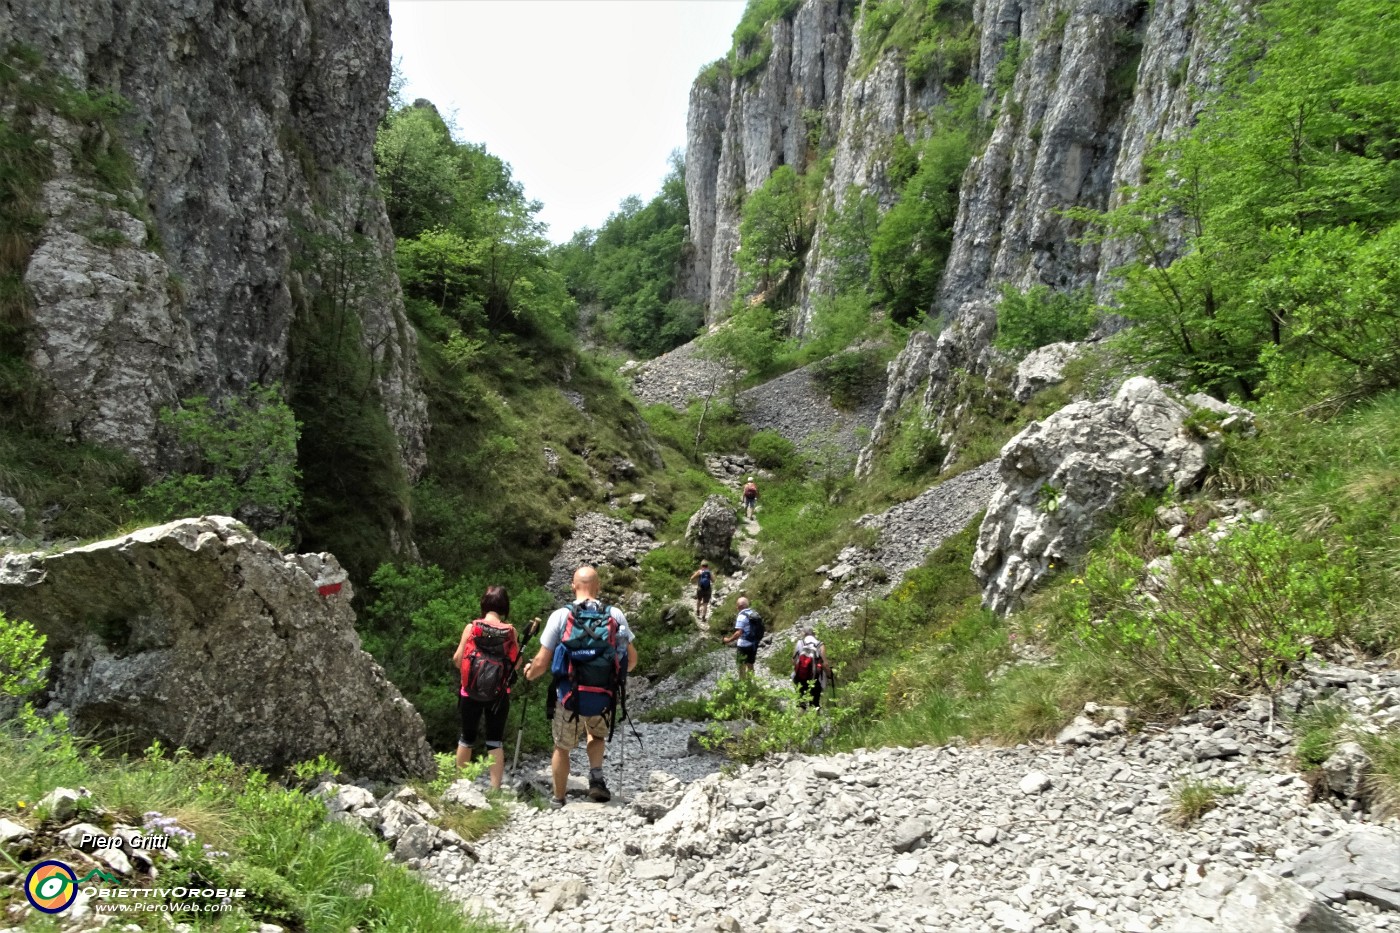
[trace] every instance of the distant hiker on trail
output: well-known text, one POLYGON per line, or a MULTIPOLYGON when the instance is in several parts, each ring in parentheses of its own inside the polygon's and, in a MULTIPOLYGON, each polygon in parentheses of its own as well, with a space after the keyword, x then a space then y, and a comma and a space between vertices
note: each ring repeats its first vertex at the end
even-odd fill
POLYGON ((547 673, 553 674, 552 732, 554 747, 551 762, 553 793, 552 808, 565 806, 571 752, 585 736, 589 770, 589 799, 603 803, 610 799, 602 768, 608 739, 628 671, 636 667, 637 654, 625 614, 598 601, 599 579, 594 567, 582 566, 575 572, 572 582, 574 601, 551 614, 542 633, 539 652, 523 667, 526 678, 532 682, 547 673))
POLYGON ((697 621, 703 624, 707 616, 712 593, 713 577, 708 560, 702 560, 700 568, 691 575, 690 582, 697 584, 696 605, 695 613, 697 621))
POLYGON ((753 519, 759 492, 753 476, 749 476, 745 485, 742 491, 743 500, 746 511, 746 518, 751 521, 753 519))
POLYGON ((747 597, 741 596, 737 602, 738 613, 733 631, 722 640, 726 645, 737 643, 736 663, 740 678, 751 676, 758 648, 765 631, 763 620, 757 611, 751 608, 747 597))
POLYGON ((457 768, 461 768, 471 760, 480 722, 485 718, 485 746, 491 758, 490 779, 492 788, 501 788, 504 770, 503 742, 510 705, 510 685, 520 660, 520 646, 515 628, 506 622, 510 609, 509 597, 505 586, 494 585, 488 587, 480 602, 481 617, 466 625, 452 660, 461 670, 461 684, 458 704, 460 731, 456 755, 457 768))
POLYGON ((825 675, 827 670, 827 661, 823 643, 816 637, 812 628, 804 628, 803 634, 794 647, 793 654, 793 681, 796 685, 801 709, 807 709, 809 698, 811 705, 819 708, 825 675))

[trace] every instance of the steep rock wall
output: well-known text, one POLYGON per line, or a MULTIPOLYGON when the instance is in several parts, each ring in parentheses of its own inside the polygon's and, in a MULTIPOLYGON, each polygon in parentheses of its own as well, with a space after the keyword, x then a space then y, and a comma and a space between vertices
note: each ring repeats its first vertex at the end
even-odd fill
POLYGON ((984 153, 974 159, 964 176, 953 247, 933 310, 946 323, 933 353, 912 344, 905 352, 918 358, 892 362, 905 376, 896 386, 906 395, 889 399, 860 464, 865 471, 913 385, 927 384, 922 403, 925 419, 947 430, 958 413, 950 407, 950 385, 960 371, 986 369, 1000 291, 1006 284, 1021 290, 1040 283, 1058 289, 1091 288, 1104 300, 1112 293, 1114 268, 1127 258, 1122 249, 1081 242, 1085 226, 1062 215, 1068 207, 1106 208, 1121 203, 1123 187, 1141 181, 1145 157, 1158 142, 1188 129, 1204 105, 1242 14, 1187 0, 1102 0, 1088 5, 1031 0, 987 0, 977 8, 983 34, 979 81, 992 88, 996 54, 1008 49, 1008 38, 1018 38, 1023 57, 984 153))
MULTIPOLYGON (((724 66, 701 76, 691 90, 686 157, 686 178, 692 250, 681 280, 690 283, 687 297, 705 304, 708 323, 723 317, 736 293, 738 271, 734 256, 739 246, 739 227, 744 196, 761 186, 773 171, 784 164, 801 169, 815 153, 805 112, 832 112, 840 97, 850 50, 853 0, 808 0, 790 17, 770 24, 772 50, 762 68, 735 80, 724 66)), ((823 125, 823 135, 835 128, 823 125)))
POLYGON ((856 21, 850 55, 845 69, 841 94, 832 111, 834 134, 831 171, 825 182, 811 249, 808 255, 794 330, 801 334, 810 322, 816 297, 833 292, 834 263, 822 250, 829 237, 829 218, 844 208, 849 197, 859 194, 873 196, 881 215, 895 204, 898 193, 888 174, 893 140, 900 136, 912 143, 928 133, 921 117, 946 100, 946 89, 934 82, 908 80, 902 54, 887 51, 867 68, 859 20, 856 21))
POLYGON ((1005 283, 1022 289, 1038 283, 1060 288, 1091 286, 1106 279, 1122 255, 1102 255, 1097 244, 1079 242, 1085 226, 1062 215, 1067 207, 1105 208, 1117 202, 1119 188, 1140 181, 1144 156, 1159 141, 1193 123, 1216 68, 1228 51, 1230 17, 1204 10, 1196 0, 1097 0, 1093 3, 986 0, 977 9, 983 42, 978 78, 990 91, 997 65, 1010 39, 1017 39, 1023 57, 986 149, 970 166, 964 178, 954 244, 941 284, 935 310, 956 320, 969 305, 995 298, 1005 283))
MULTIPOLYGON (((40 208, 48 218, 24 276, 34 300, 32 364, 47 383, 45 419, 64 435, 119 444, 148 465, 157 465, 156 413, 183 396, 233 394, 254 383, 287 380, 288 337, 297 308, 334 287, 306 243, 360 240, 384 271, 375 287, 341 295, 358 319, 364 347, 374 361, 375 382, 410 476, 425 465, 426 406, 418 384, 415 340, 391 269, 392 237, 374 179, 372 145, 391 66, 387 0, 293 1, 139 0, 118 5, 91 0, 5 0, 0 3, 0 46, 27 46, 78 89, 116 91, 130 106, 117 122, 120 146, 134 162, 134 184, 125 192, 101 191, 73 170, 58 146, 40 208), (123 235, 91 237, 94 222, 123 235)), ((80 137, 94 130, 40 113, 53 138, 80 137)))
MULTIPOLYGON (((964 174, 952 247, 932 312, 946 324, 936 347, 910 350, 919 359, 901 360, 872 443, 878 444, 915 386, 928 385, 923 402, 930 422, 946 421, 947 379, 961 370, 985 368, 1001 288, 1043 284, 1058 289, 1092 288, 1102 301, 1112 294, 1112 270, 1126 259, 1122 248, 1084 242, 1085 225, 1062 214, 1069 207, 1107 208, 1120 203, 1122 187, 1141 180, 1145 157, 1157 142, 1191 125, 1207 99, 1243 9, 1195 0, 976 0, 972 12, 979 42, 971 79, 983 88, 982 116, 992 125, 987 143, 964 174)), ((742 196, 758 187, 778 165, 804 166, 815 154, 803 130, 802 111, 822 111, 821 141, 832 160, 799 295, 798 331, 809 322, 814 298, 831 290, 831 261, 823 255, 828 205, 839 208, 853 191, 873 196, 882 213, 898 198, 888 176, 892 142, 898 135, 913 143, 925 131, 927 114, 946 99, 946 88, 910 80, 903 65, 906 50, 884 50, 872 64, 861 43, 860 7, 831 0, 807 0, 790 18, 769 25, 773 51, 763 69, 734 80, 722 67, 699 80, 692 91, 687 158, 692 250, 683 276, 692 298, 706 304, 711 322, 724 316, 735 294, 742 196), (812 29, 823 24, 829 32, 823 40, 812 29)))

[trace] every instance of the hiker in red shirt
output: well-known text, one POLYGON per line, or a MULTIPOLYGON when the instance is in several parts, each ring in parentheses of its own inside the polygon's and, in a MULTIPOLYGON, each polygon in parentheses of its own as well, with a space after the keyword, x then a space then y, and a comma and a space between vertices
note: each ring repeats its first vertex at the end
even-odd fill
POLYGON ((465 626, 452 662, 461 669, 461 685, 458 703, 460 730, 455 762, 459 768, 471 761, 480 721, 485 718, 485 746, 491 757, 490 780, 493 789, 500 789, 504 773, 504 757, 503 744, 510 703, 510 687, 515 669, 519 666, 521 652, 515 628, 506 622, 510 609, 509 596, 504 586, 492 585, 485 591, 480 604, 482 616, 465 626))

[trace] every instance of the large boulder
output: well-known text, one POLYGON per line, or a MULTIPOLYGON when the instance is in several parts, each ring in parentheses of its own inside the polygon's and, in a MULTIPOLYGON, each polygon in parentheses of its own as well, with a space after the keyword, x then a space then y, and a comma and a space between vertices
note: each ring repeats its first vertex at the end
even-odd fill
POLYGON ((1400 844, 1388 834, 1370 827, 1361 827, 1341 838, 1308 850, 1283 868, 1281 874, 1292 879, 1328 901, 1335 902, 1351 899, 1367 900, 1384 910, 1400 912, 1400 844))
POLYGON ((186 747, 198 753, 226 753, 238 761, 276 768, 325 754, 352 774, 376 777, 431 775, 434 764, 421 718, 359 644, 346 574, 330 554, 284 555, 230 517, 185 519, 64 552, 9 555, 0 564, 0 610, 13 619, 27 619, 45 636, 52 661, 51 699, 71 715, 76 729, 186 747))
POLYGON ((1083 353, 1083 345, 1075 342, 1060 342, 1050 344, 1031 351, 1019 363, 1012 384, 1012 392, 1018 402, 1028 401, 1038 390, 1063 382, 1066 365, 1083 353))
POLYGON ((720 495, 711 495, 693 515, 686 526, 685 540, 700 556, 724 564, 730 563, 733 538, 738 526, 735 503, 720 495))
POLYGON ((1172 486, 1179 491, 1194 487, 1202 478, 1220 434, 1209 431, 1193 433, 1183 428, 1192 411, 1151 379, 1138 377, 1127 380, 1112 399, 1071 404, 1040 422, 1032 424, 1006 444, 1001 453, 1000 487, 993 495, 980 531, 972 568, 983 585, 983 604, 998 612, 1008 612, 1054 565, 1083 554, 1107 513, 1120 504, 1131 490, 1157 494, 1172 486))
POLYGON ((1230 890, 1220 904, 1215 927, 1203 925, 1199 929, 1208 929, 1231 933, 1344 933, 1358 929, 1349 919, 1329 908, 1323 900, 1297 883, 1262 870, 1256 870, 1230 890))

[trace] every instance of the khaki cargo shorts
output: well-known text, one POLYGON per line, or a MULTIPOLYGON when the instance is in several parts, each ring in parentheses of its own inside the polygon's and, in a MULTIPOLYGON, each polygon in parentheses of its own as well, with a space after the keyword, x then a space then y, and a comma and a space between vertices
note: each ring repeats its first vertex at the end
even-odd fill
POLYGON ((574 718, 573 714, 563 709, 562 705, 555 713, 552 723, 552 736, 555 747, 568 751, 572 750, 587 736, 606 739, 608 734, 608 724, 603 716, 582 717, 574 718))

